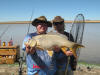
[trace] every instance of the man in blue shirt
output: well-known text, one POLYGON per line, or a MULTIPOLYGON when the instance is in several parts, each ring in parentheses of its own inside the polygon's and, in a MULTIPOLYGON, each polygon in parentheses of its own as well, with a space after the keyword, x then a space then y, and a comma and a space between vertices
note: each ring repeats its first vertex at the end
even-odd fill
POLYGON ((55 73, 56 69, 55 64, 55 60, 49 56, 47 52, 46 53, 46 49, 45 51, 37 50, 34 48, 30 48, 30 46, 28 45, 24 45, 24 41, 25 42, 31 39, 32 37, 43 34, 46 34, 47 28, 52 26, 51 22, 47 21, 47 20, 44 16, 40 16, 40 17, 35 19, 32 21, 32 25, 36 27, 37 31, 38 32, 28 34, 24 39, 23 44, 22 50, 23 48, 24 52, 25 50, 27 54, 26 58, 27 66, 27 72, 28 70, 27 74, 30 75, 53 75, 55 73))

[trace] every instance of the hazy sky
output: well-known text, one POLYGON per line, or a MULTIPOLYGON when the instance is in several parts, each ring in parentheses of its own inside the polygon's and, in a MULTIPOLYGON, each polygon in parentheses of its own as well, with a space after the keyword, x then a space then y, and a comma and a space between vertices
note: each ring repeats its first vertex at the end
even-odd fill
POLYGON ((52 20, 54 17, 55 16, 59 15, 63 17, 66 20, 74 20, 75 16, 80 13, 82 13, 85 17, 85 19, 94 20, 100 20, 100 0, 0 0, 0 21, 30 21, 31 15, 32 17, 32 19, 33 19, 42 15, 46 16, 49 19, 47 20, 52 20), (33 15, 32 16, 32 11, 33 11, 33 15))

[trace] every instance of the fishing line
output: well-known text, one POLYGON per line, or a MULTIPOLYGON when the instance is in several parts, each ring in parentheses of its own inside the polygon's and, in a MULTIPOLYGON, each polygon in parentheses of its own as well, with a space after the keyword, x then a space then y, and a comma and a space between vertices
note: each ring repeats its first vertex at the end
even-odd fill
MULTIPOLYGON (((31 13, 30 21, 31 22, 33 16, 34 10, 32 10, 32 15, 31 13)), ((30 23, 29 24, 27 34, 28 35, 29 34, 30 26, 31 23, 30 23)))

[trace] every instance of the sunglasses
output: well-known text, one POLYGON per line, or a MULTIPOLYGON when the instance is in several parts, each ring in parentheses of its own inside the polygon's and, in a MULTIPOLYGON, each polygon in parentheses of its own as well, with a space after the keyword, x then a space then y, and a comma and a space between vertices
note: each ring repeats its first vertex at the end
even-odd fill
POLYGON ((55 26, 64 24, 64 22, 53 22, 54 27, 55 26))
POLYGON ((38 21, 35 23, 47 23, 44 21, 38 21))

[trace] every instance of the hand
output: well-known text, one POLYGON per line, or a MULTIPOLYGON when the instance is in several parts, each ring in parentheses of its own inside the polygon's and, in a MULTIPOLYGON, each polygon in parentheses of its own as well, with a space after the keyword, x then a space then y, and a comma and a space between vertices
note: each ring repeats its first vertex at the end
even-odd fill
POLYGON ((25 46, 26 46, 26 52, 30 54, 34 54, 35 52, 35 48, 34 47, 30 47, 27 43, 25 46))
POLYGON ((73 55, 72 51, 66 51, 65 55, 66 54, 68 56, 72 56, 73 55))
POLYGON ((55 52, 58 52, 62 49, 60 48, 59 48, 56 44, 55 46, 54 44, 53 49, 55 52))

